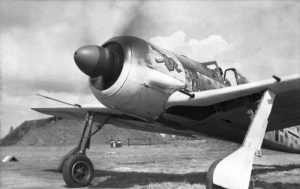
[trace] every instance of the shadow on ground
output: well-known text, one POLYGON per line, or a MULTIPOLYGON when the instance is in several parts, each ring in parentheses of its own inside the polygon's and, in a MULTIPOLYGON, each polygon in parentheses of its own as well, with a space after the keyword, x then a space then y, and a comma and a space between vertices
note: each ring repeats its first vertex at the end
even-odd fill
MULTIPOLYGON (((196 172, 184 174, 153 173, 141 172, 123 172, 117 171, 99 170, 95 170, 94 181, 92 182, 97 183, 88 187, 91 188, 130 188, 136 186, 146 186, 150 184, 154 184, 166 182, 181 183, 183 182, 189 184, 201 184, 205 185, 206 181, 206 176, 207 172, 196 172)), ((293 165, 287 165, 283 166, 277 165, 267 165, 269 166, 261 165, 254 165, 254 169, 252 173, 252 178, 256 178, 258 175, 273 172, 289 171, 300 168, 300 164, 295 164, 293 165)), ((283 183, 279 182, 273 183, 257 180, 254 183, 254 188, 275 189, 299 189, 299 184, 287 183, 283 183)), ((44 171, 53 172, 57 172, 57 170, 52 169, 44 170, 44 171)), ((251 180, 249 187, 251 189, 253 188, 253 183, 251 180)))
POLYGON ((256 177, 262 174, 270 173, 273 172, 277 172, 290 171, 296 169, 300 169, 300 164, 291 164, 289 165, 282 166, 278 165, 267 165, 269 166, 261 165, 254 165, 255 168, 254 169, 252 172, 252 180, 254 180, 254 184, 253 186, 253 181, 250 182, 250 184, 249 188, 255 188, 274 189, 299 189, 300 187, 300 185, 299 184, 291 183, 286 183, 278 182, 272 183, 259 180, 256 180, 256 177))
POLYGON ((206 176, 206 172, 195 173, 179 174, 157 173, 134 172, 121 172, 101 170, 95 170, 95 178, 100 177, 105 177, 106 179, 93 186, 90 186, 90 188, 128 188, 132 187, 136 185, 143 186, 151 184, 167 182, 172 182, 179 183, 183 182, 191 184, 198 184, 200 183, 205 184, 206 176))
POLYGON ((254 168, 252 172, 252 176, 253 175, 263 174, 276 171, 290 171, 294 169, 300 169, 300 164, 295 164, 285 165, 281 166, 283 165, 258 165, 254 164, 254 168))

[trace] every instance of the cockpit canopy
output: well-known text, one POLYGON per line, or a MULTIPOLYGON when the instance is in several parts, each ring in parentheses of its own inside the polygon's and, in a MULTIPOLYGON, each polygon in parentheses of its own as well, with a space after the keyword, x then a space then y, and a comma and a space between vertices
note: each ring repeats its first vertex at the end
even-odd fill
POLYGON ((238 72, 236 68, 229 68, 227 69, 223 72, 222 68, 218 66, 217 62, 215 61, 210 61, 212 62, 208 62, 200 63, 208 70, 209 70, 214 78, 214 79, 218 80, 223 83, 227 86, 231 86, 243 84, 250 82, 239 72, 238 72))

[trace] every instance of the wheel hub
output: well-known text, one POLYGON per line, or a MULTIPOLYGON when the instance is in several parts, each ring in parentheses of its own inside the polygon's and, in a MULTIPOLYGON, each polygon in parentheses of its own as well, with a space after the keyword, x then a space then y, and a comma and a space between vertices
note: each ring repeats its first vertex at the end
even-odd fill
POLYGON ((83 180, 88 180, 90 176, 90 173, 89 168, 86 162, 82 161, 79 161, 75 163, 74 164, 72 167, 72 175, 75 181, 80 182, 85 181, 83 180))

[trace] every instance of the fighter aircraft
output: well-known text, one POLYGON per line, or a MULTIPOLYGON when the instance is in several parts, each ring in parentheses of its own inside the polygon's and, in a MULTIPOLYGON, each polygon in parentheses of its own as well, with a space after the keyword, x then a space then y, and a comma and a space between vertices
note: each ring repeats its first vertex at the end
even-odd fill
POLYGON ((79 69, 89 77, 89 84, 92 94, 107 108, 81 106, 49 108, 32 108, 42 113, 56 116, 77 119, 85 119, 84 129, 78 144, 72 151, 62 158, 60 165, 66 184, 71 187, 80 187, 89 185, 93 179, 94 171, 93 165, 85 153, 90 144, 90 138, 106 124, 112 124, 118 127, 169 134, 188 136, 203 134, 229 140, 242 142, 240 148, 228 156, 215 162, 211 165, 207 175, 207 188, 248 188, 254 156, 259 154, 263 142, 274 149, 300 153, 300 142, 299 129, 287 129, 300 123, 300 74, 281 77, 275 75, 266 80, 255 82, 250 82, 234 68, 230 68, 223 71, 215 61, 200 63, 183 55, 179 55, 161 48, 142 39, 130 36, 119 36, 109 40, 101 46, 91 45, 81 47, 74 53, 74 60, 79 69), (273 131, 267 135, 264 139, 266 131, 273 131))

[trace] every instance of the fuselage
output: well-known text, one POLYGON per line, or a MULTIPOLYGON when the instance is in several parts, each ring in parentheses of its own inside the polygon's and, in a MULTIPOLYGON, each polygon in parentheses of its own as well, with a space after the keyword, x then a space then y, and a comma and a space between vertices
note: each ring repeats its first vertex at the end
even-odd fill
MULTIPOLYGON (((113 76, 105 75, 98 76, 90 79, 90 86, 91 90, 97 99, 103 104, 109 108, 114 109, 142 118, 151 122, 159 122, 174 129, 189 131, 196 134, 203 133, 230 140, 241 141, 246 133, 246 128, 250 124, 241 126, 239 122, 231 122, 218 115, 221 111, 224 115, 236 112, 244 112, 243 119, 247 119, 246 123, 250 123, 252 117, 246 115, 250 105, 255 103, 258 99, 254 99, 246 104, 238 101, 232 106, 228 106, 224 104, 217 106, 202 107, 192 106, 179 106, 167 107, 166 102, 176 92, 183 91, 187 93, 194 92, 198 92, 227 87, 229 87, 234 84, 225 77, 222 70, 215 61, 202 63, 193 60, 182 55, 178 55, 138 38, 132 37, 116 37, 105 43, 102 47, 114 51, 114 54, 119 54, 113 61, 117 62, 112 70, 116 72, 113 76), (210 124, 212 119, 218 119, 221 121, 214 121, 213 125, 210 124)), ((300 128, 287 128, 282 130, 267 132, 264 140, 264 144, 274 149, 292 152, 300 153, 300 128)), ((236 84, 241 85, 249 81, 234 69, 229 69, 227 73, 233 70, 236 84)), ((256 107, 250 107, 255 111, 256 107)))

